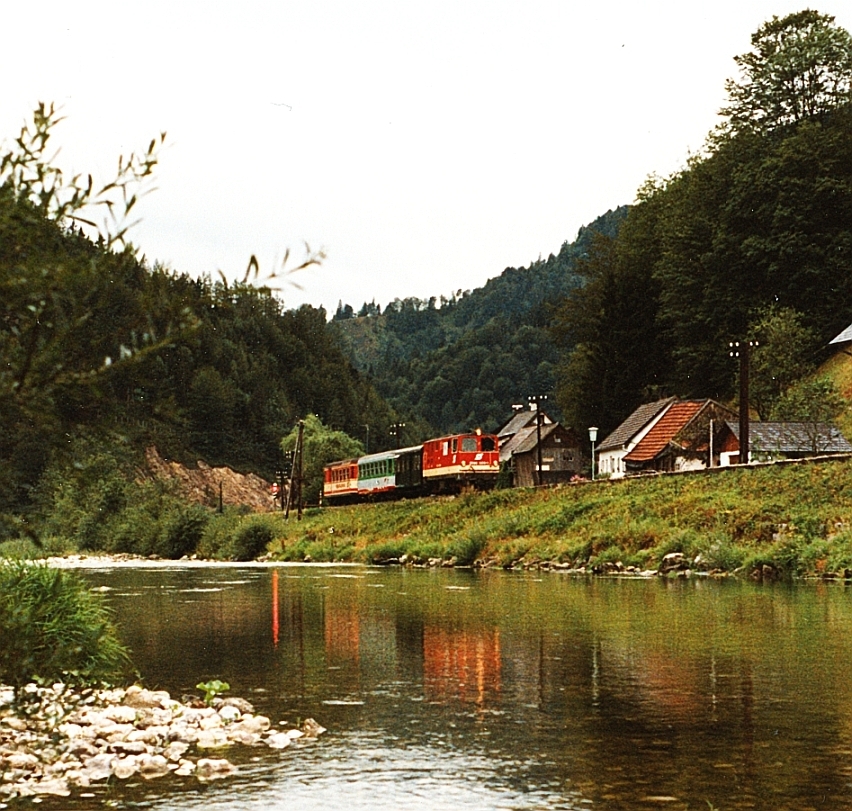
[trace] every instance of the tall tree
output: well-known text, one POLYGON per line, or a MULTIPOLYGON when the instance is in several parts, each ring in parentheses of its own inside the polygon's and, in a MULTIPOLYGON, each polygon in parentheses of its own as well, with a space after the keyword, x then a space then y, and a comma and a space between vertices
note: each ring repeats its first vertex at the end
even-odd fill
POLYGON ((765 132, 823 114, 852 100, 852 35, 834 23, 834 17, 811 10, 804 10, 781 18, 776 16, 762 25, 751 37, 752 51, 734 58, 741 71, 740 81, 729 79, 726 85, 730 103, 720 112, 729 118, 733 129, 747 129, 765 132))

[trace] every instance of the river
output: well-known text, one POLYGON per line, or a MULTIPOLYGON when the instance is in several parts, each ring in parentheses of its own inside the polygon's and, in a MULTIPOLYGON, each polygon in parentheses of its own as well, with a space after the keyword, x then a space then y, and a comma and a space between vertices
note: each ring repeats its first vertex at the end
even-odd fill
POLYGON ((296 808, 357 809, 709 809, 845 809, 852 806, 852 594, 841 584, 760 585, 735 581, 578 578, 551 573, 316 566, 176 565, 85 567, 80 573, 105 594, 145 684, 180 697, 207 679, 220 678, 278 724, 313 717, 330 730, 317 741, 283 750, 235 747, 227 754, 241 769, 234 778, 207 784, 179 777, 113 783, 58 801, 45 799, 43 807, 80 811, 107 807, 221 811, 296 808))

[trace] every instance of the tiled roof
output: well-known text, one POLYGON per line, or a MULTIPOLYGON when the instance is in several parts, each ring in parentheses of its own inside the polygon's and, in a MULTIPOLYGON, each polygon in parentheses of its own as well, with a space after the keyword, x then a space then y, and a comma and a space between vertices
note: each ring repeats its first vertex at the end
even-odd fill
POLYGON ((596 447, 599 452, 621 448, 628 444, 633 437, 638 433, 665 408, 674 402, 675 398, 668 398, 654 402, 641 405, 596 447))
MULTIPOLYGON (((750 452, 807 453, 813 453, 815 447, 819 453, 837 453, 852 452, 852 446, 836 426, 828 423, 804 423, 749 422, 750 452)), ((739 425, 729 420, 727 424, 734 434, 739 440, 739 425)))
POLYGON ((663 416, 659 420, 639 442, 624 458, 626 462, 642 462, 649 461, 657 457, 668 445, 672 440, 693 418, 707 401, 684 401, 673 403, 663 416))

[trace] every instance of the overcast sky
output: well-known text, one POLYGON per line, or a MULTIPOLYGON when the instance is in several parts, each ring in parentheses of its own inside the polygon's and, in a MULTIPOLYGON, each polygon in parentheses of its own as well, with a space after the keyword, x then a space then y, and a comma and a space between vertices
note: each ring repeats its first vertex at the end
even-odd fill
MULTIPOLYGON (((334 311, 340 299, 357 307, 373 299, 383 306, 395 297, 440 295, 480 286, 509 266, 521 266, 557 250, 581 227, 608 209, 633 201, 637 189, 649 174, 665 176, 683 166, 717 122, 726 78, 735 75, 734 55, 748 51, 750 34, 764 21, 808 6, 787 0, 717 0, 713 3, 654 0, 614 2, 431 0, 419 3, 384 0, 242 0, 234 2, 48 0, 4 6, 0 74, 0 139, 11 140, 38 101, 55 101, 67 117, 57 131, 61 167, 109 179, 119 153, 144 149, 153 135, 168 131, 154 194, 145 199, 132 238, 146 256, 194 276, 218 272, 239 277, 254 253, 265 271, 277 266, 287 246, 300 254, 305 241, 329 254, 322 267, 300 274, 304 290, 284 289, 287 306, 308 302, 334 311)), ((815 7, 852 30, 852 7, 847 0, 828 0, 815 7)))

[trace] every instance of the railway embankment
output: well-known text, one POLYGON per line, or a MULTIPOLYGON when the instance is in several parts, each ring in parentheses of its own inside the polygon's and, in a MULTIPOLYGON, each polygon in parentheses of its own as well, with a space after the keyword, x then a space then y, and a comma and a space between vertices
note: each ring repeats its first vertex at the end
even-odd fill
POLYGON ((273 560, 352 561, 380 564, 522 568, 538 567, 599 573, 654 572, 675 576, 703 573, 771 578, 805 576, 852 577, 852 458, 829 458, 799 463, 768 465, 692 474, 591 482, 548 488, 512 489, 445 497, 307 510, 302 521, 267 515, 274 538, 269 548, 273 560))

